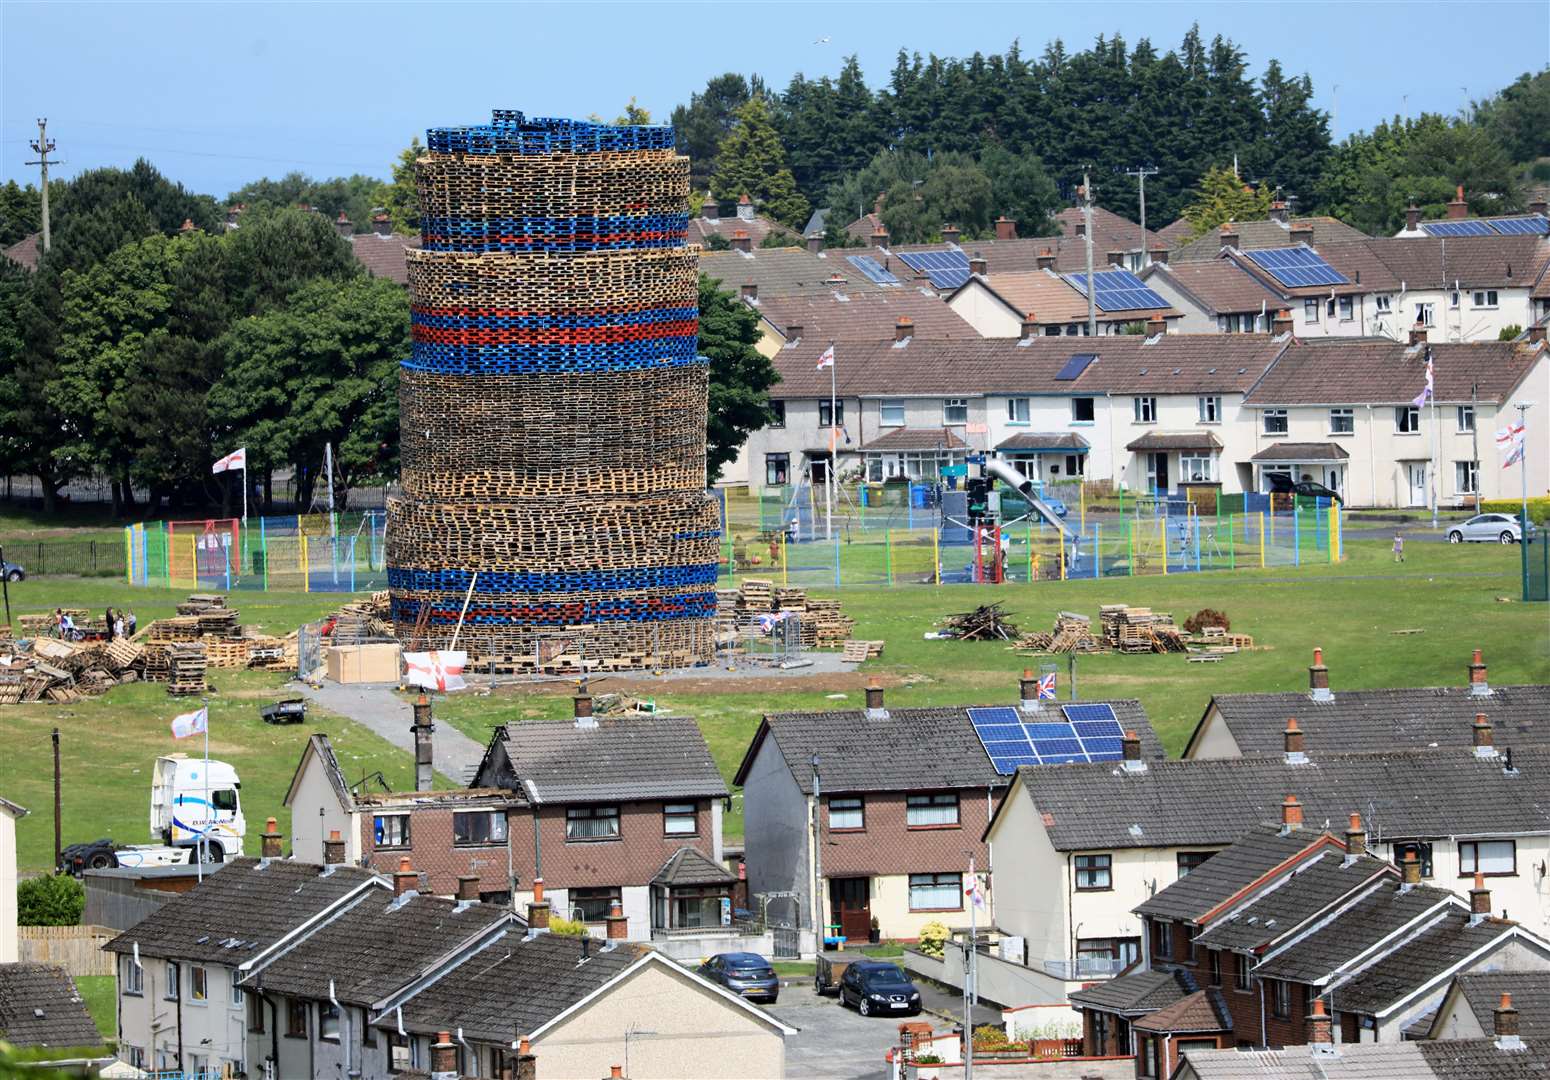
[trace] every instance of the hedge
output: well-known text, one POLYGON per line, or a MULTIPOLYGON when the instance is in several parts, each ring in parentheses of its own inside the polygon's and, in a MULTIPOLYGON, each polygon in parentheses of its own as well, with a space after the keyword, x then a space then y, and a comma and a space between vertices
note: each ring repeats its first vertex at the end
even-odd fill
MULTIPOLYGON (((1507 500, 1484 500, 1479 510, 1483 513, 1501 513, 1512 514, 1515 518, 1522 513, 1523 501, 1519 499, 1507 500)), ((1530 519, 1537 524, 1544 525, 1550 522, 1550 497, 1531 497, 1528 501, 1528 511, 1530 519)))

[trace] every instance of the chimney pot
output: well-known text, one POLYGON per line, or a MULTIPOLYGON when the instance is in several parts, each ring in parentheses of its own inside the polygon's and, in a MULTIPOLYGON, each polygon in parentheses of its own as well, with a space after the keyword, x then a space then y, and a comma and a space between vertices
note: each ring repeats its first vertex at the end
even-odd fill
POLYGON ((739 220, 744 221, 753 221, 756 215, 754 206, 749 196, 745 193, 740 198, 736 210, 736 215, 739 220))
POLYGON ((1530 327, 1528 331, 1528 341, 1531 345, 1545 342, 1547 338, 1547 327, 1543 321, 1530 327))
POLYGON ((732 249, 749 254, 752 250, 752 243, 750 235, 746 229, 734 229, 730 243, 732 249))
MULTIPOLYGON (((1038 711, 1038 682, 1031 668, 1025 668, 1019 680, 1019 698, 1021 707, 1025 711, 1038 711)), ((1025 336, 1030 336, 1027 332, 1027 324, 1025 323, 1025 336)))
POLYGON ((1465 198, 1463 185, 1459 184, 1456 189, 1455 199, 1447 203, 1447 215, 1449 219, 1462 219, 1468 217, 1468 204, 1465 198))
POLYGON ((1496 753, 1494 746, 1493 728, 1485 713, 1477 713, 1472 724, 1472 737, 1475 754, 1480 757, 1494 757, 1496 753))
POLYGON ((458 1074, 456 1046, 452 1041, 450 1032, 437 1032, 436 1042, 431 1047, 430 1073, 435 1080, 456 1080, 458 1074))
POLYGON ((1401 872, 1402 884, 1406 887, 1412 887, 1418 885, 1421 879, 1421 865, 1414 848, 1406 851, 1401 863, 1401 872))
POLYGON ((1282 223, 1288 222, 1288 208, 1285 202, 1277 200, 1270 205, 1268 216, 1269 220, 1282 223))
POLYGON ((988 271, 988 265, 987 261, 980 252, 975 252, 969 261, 969 268, 972 275, 984 276, 988 271))
POLYGON ((1489 916, 1491 909, 1491 899, 1490 892, 1485 886, 1483 873, 1477 869, 1474 875, 1473 886, 1469 892, 1471 914, 1477 919, 1489 916))
POLYGON ((1346 833, 1347 863, 1352 862, 1366 853, 1366 832, 1360 814, 1353 812, 1350 816, 1346 833))
POLYGON ((610 1080, 616 1080, 623 1077, 622 1065, 612 1065, 610 1068, 610 1080))
POLYGON ((1509 992, 1502 992, 1497 1009, 1493 1010, 1494 1028, 1493 1033, 1500 1039, 1519 1040, 1519 1016, 1509 992))
POLYGON ((821 235, 807 237, 806 244, 808 252, 815 255, 821 253, 825 247, 825 238, 821 235))
POLYGON ((1288 763, 1298 764, 1307 761, 1304 751, 1304 735, 1295 718, 1289 718, 1284 733, 1284 751, 1288 763))
POLYGON ((1038 324, 1035 313, 1029 312, 1022 320, 1020 326, 1020 337, 1024 339, 1032 338, 1038 335, 1038 324))
POLYGON ((872 231, 869 238, 870 246, 879 248, 887 246, 890 235, 886 227, 879 223, 872 231))
POLYGON ((1046 247, 1041 251, 1037 257, 1037 267, 1041 270, 1052 270, 1056 261, 1056 257, 1052 250, 1046 247))
POLYGON ((375 233, 380 236, 389 236, 393 233, 391 217, 384 212, 380 212, 373 215, 372 222, 375 233))
POLYGON ((461 901, 478 901, 480 897, 480 877, 476 875, 458 875, 457 899, 461 901))
POLYGON ((901 342, 907 340, 913 335, 913 322, 911 318, 907 316, 901 316, 896 320, 895 333, 895 342, 901 342))
POLYGON ((536 1058, 531 1049, 530 1040, 524 1035, 519 1041, 519 1048, 515 1080, 536 1080, 536 1058))
POLYGON ((1150 258, 1153 263, 1158 263, 1167 264, 1169 260, 1169 251, 1167 247, 1160 243, 1156 243, 1150 248, 1149 252, 1150 258))
POLYGON ((1282 822, 1284 829, 1288 830, 1300 827, 1303 822, 1303 809, 1298 799, 1293 795, 1287 795, 1283 801, 1282 808, 1282 822))
POLYGON ((1310 699, 1317 701, 1328 701, 1334 699, 1330 688, 1328 668, 1323 662, 1322 649, 1317 647, 1314 651, 1314 662, 1309 668, 1310 699))
POLYGON ((1412 232, 1419 231, 1419 223, 1421 215, 1420 209, 1412 202, 1406 209, 1406 230, 1412 232))
POLYGON ((1003 215, 995 221, 996 237, 997 241, 1009 241, 1017 238, 1016 221, 1003 215))
POLYGON ((702 205, 702 218, 709 221, 719 221, 720 216, 719 209, 719 203, 713 198, 706 198, 702 205))
POLYGON ((1292 333, 1293 327, 1293 322, 1290 310, 1282 309, 1276 312, 1272 319, 1271 331, 1274 335, 1279 336, 1292 333))
POLYGON ((529 929, 535 931, 548 930, 550 915, 550 903, 544 899, 544 885, 542 877, 535 877, 532 884, 532 899, 527 906, 529 929))
POLYGON ((1323 998, 1315 998, 1307 1021, 1309 1030, 1308 1040, 1310 1044, 1319 1045, 1332 1044, 1332 1021, 1326 1010, 1323 998))
POLYGON ((266 821, 266 830, 261 836, 261 857, 267 859, 277 859, 282 857, 282 847, 283 839, 278 830, 276 817, 269 817, 266 821))
POLYGON ((324 861, 326 865, 339 865, 345 861, 345 845, 339 829, 330 830, 329 836, 324 844, 324 861))
POLYGON ((1134 730, 1126 730, 1122 738, 1122 768, 1128 771, 1139 772, 1145 770, 1146 765, 1141 755, 1141 746, 1139 737, 1134 730))
POLYGON ((1298 223, 1292 223, 1290 227, 1290 238, 1294 244, 1312 244, 1314 235, 1314 226, 1310 223, 1305 221, 1298 223))
POLYGON ((1488 696, 1490 692, 1487 676, 1487 666, 1483 660, 1483 654, 1481 649, 1477 648, 1473 652, 1472 659, 1469 668, 1469 680, 1471 695, 1476 696, 1488 696))
POLYGON ((865 689, 866 714, 869 719, 887 719, 888 713, 884 704, 884 692, 876 676, 871 676, 865 689))
POLYGON ((1413 346, 1427 342, 1427 329, 1419 320, 1410 328, 1408 336, 1409 344, 1413 346))
POLYGON ((409 891, 415 890, 418 883, 418 876, 411 866, 411 859, 407 856, 402 856, 399 861, 398 868, 393 875, 393 886, 395 895, 400 896, 409 891))
POLYGON ((1240 236, 1233 223, 1228 223, 1221 226, 1219 237, 1220 246, 1236 248, 1239 244, 1240 236))
POLYGON ((612 943, 627 940, 628 936, 628 918, 622 913, 622 906, 620 900, 613 900, 611 904, 609 913, 605 918, 607 940, 612 943))
POLYGON ((345 212, 341 211, 335 221, 336 230, 340 236, 347 238, 353 235, 353 224, 347 216, 345 212))
POLYGON ((957 226, 953 225, 945 225, 942 230, 942 237, 944 242, 956 245, 961 236, 961 232, 957 226))
POLYGON ((593 715, 593 700, 587 692, 583 691, 576 694, 573 698, 573 714, 575 719, 580 720, 590 719, 593 715))
POLYGON ((1152 337, 1167 334, 1167 325, 1166 318, 1160 314, 1151 316, 1147 321, 1146 326, 1147 336, 1152 337))

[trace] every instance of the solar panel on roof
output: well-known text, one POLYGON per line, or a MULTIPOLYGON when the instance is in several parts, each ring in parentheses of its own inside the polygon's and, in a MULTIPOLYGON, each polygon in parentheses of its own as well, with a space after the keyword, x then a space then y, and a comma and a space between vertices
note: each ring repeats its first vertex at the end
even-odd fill
POLYGON ((867 256, 853 256, 846 256, 848 261, 866 276, 870 280, 879 285, 900 285, 900 280, 874 258, 867 256))
MULTIPOLYGON (((1109 270, 1093 274, 1094 299, 1097 306, 1107 311, 1141 310, 1167 308, 1168 302, 1129 270, 1109 270)), ((1086 297, 1086 274, 1066 274, 1064 278, 1086 297)))
POLYGON ((1550 219, 1539 215, 1532 216, 1489 220, 1488 225, 1497 233, 1503 235, 1541 235, 1550 230, 1550 219))
POLYGON ((900 252, 896 256, 912 269, 925 274, 933 286, 939 289, 953 289, 959 287, 967 281, 970 275, 968 257, 964 252, 956 250, 944 251, 900 252))
POLYGON ((1077 379, 1097 357, 1096 354, 1073 354, 1054 378, 1058 381, 1071 381, 1077 379))
POLYGON ((993 767, 1001 774, 1010 776, 1021 765, 1056 764, 1118 760, 1122 757, 1122 729, 1108 704, 1074 704, 1061 707, 1066 719, 1061 721, 1053 710, 1037 714, 1040 719, 1024 722, 1022 713, 1011 707, 975 708, 966 711, 993 767))
POLYGON ((1334 268, 1315 251, 1303 245, 1292 247, 1249 250, 1244 253, 1247 257, 1277 280, 1281 284, 1288 287, 1307 287, 1348 284, 1350 280, 1334 268))
POLYGON ((1430 236, 1443 237, 1472 236, 1492 236, 1492 229, 1484 222, 1470 219, 1421 223, 1421 229, 1430 236))

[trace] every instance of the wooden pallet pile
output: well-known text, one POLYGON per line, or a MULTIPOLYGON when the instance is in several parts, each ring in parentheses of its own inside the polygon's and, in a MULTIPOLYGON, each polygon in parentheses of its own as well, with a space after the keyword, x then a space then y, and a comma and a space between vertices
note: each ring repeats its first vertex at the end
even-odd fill
POLYGON ((801 636, 804 647, 824 648, 841 648, 854 632, 855 621, 842 613, 839 599, 808 599, 805 613, 801 622, 801 636), (811 628, 812 644, 808 644, 809 627, 811 628))
POLYGON ((975 608, 971 611, 954 614, 947 617, 943 632, 945 636, 960 640, 1017 640, 1021 635, 999 603, 993 603, 975 608))
POLYGON ((841 659, 845 662, 858 663, 881 657, 885 643, 883 640, 874 640, 852 639, 843 642, 841 659))
POLYGON ((207 691, 206 672, 208 662, 205 643, 201 642, 187 643, 178 642, 167 645, 169 672, 167 691, 169 695, 182 696, 203 694, 207 691))
POLYGON ((772 582, 761 579, 745 578, 740 584, 740 592, 739 609, 747 612, 762 613, 776 610, 774 603, 775 590, 772 582))
POLYGON ((136 681, 143 676, 143 648, 122 638, 111 642, 74 642, 44 637, 9 643, 0 649, 0 705, 40 701, 68 703, 99 694, 122 682, 136 681))
POLYGON ((1048 632, 1035 632, 1022 635, 1012 646, 1017 652, 1026 654, 1085 653, 1105 651, 1108 646, 1104 639, 1093 634, 1090 617, 1073 612, 1063 611, 1058 613, 1052 630, 1048 632))
POLYGON ((1171 614, 1153 611, 1148 608, 1119 605, 1102 605, 1099 617, 1105 639, 1114 650, 1127 653, 1161 653, 1186 651, 1189 635, 1174 623, 1171 614))

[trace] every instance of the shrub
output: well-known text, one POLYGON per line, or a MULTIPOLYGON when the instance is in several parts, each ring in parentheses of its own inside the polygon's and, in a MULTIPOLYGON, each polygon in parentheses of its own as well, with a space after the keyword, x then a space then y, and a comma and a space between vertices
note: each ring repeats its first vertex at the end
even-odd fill
POLYGON ((557 916, 551 916, 548 929, 551 934, 568 936, 583 937, 589 933, 585 924, 578 920, 571 920, 557 916))
POLYGON ((1005 1030, 999 1026, 986 1024, 976 1027, 973 1031, 973 1045, 975 1050, 982 1051, 993 1051, 1007 1049, 1010 1044, 1005 1030))
POLYGON ((943 956, 945 943, 951 936, 951 932, 947 926, 939 921, 931 921, 921 928, 917 950, 924 955, 939 958, 943 956))
POLYGON ((914 1055, 914 1063, 918 1065, 939 1065, 944 1063, 940 1055, 928 1052, 914 1055))
POLYGON ((1225 631, 1230 630, 1230 621, 1224 612, 1213 609, 1208 608, 1198 611, 1184 622, 1184 629, 1191 634, 1199 633, 1204 627, 1219 627, 1225 631))
MULTIPOLYGON (((1521 516, 1523 509, 1522 499, 1484 500, 1481 505, 1480 513, 1502 513, 1509 514, 1516 518, 1521 516)), ((1550 524, 1550 497, 1537 497, 1528 499, 1528 511, 1530 520, 1539 525, 1550 524)), ((1473 503, 1469 500, 1464 509, 1473 510, 1473 503)))
POLYGON ((21 881, 17 888, 18 924, 30 926, 70 926, 79 924, 84 907, 84 891, 80 882, 70 875, 44 875, 21 881))

